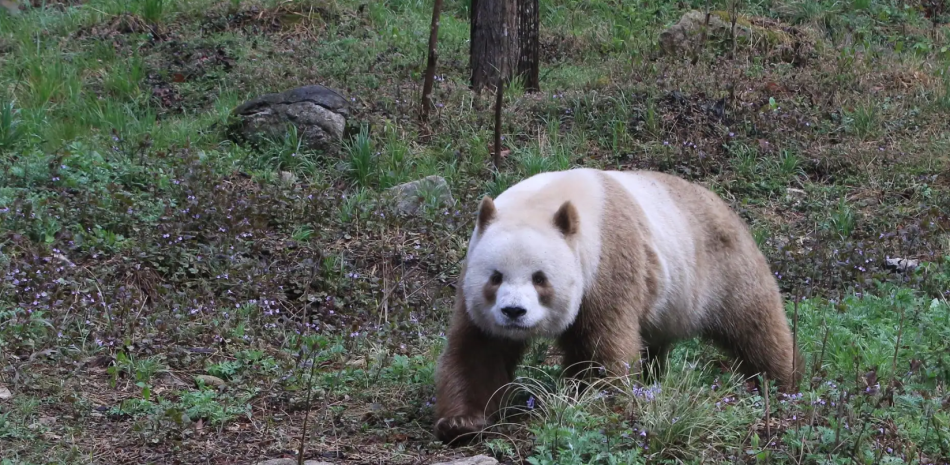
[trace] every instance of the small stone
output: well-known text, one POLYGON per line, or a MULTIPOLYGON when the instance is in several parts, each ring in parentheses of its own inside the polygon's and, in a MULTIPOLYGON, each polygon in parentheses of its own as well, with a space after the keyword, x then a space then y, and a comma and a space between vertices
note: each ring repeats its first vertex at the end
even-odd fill
POLYGON ((0 6, 4 7, 12 17, 20 14, 20 8, 16 2, 12 0, 0 0, 0 6))
POLYGON ((496 459, 490 457, 485 455, 478 455, 476 456, 458 459, 452 461, 435 463, 432 465, 495 465, 499 463, 496 459))
POLYGON ((915 268, 920 264, 918 260, 899 258, 890 258, 885 260, 885 267, 890 270, 903 272, 911 270, 915 268))
POLYGON ((12 398, 12 393, 9 388, 3 385, 0 385, 0 400, 6 400, 12 398))
POLYGON ((220 378, 214 376, 208 375, 196 375, 195 378, 196 385, 198 383, 202 383, 207 386, 214 386, 220 388, 226 385, 225 381, 220 378))
POLYGON ((421 206, 431 198, 435 200, 437 204, 447 206, 452 206, 455 202, 448 185, 445 179, 439 176, 433 175, 419 180, 406 183, 395 186, 389 189, 389 192, 395 196, 396 202, 396 209, 400 212, 407 214, 414 214, 418 212, 421 206))
POLYGON ((285 185, 292 185, 296 182, 297 178, 295 174, 291 172, 285 171, 280 171, 279 176, 280 182, 285 185))
POLYGON ((69 266, 69 267, 74 268, 77 266, 64 255, 59 253, 55 253, 51 255, 53 256, 53 257, 69 266))
POLYGON ((87 358, 83 360, 82 364, 89 368, 104 368, 109 366, 114 360, 111 356, 107 355, 100 355, 98 356, 92 356, 87 358))
POLYGON ((30 429, 34 430, 40 428, 53 426, 56 422, 56 417, 45 416, 38 419, 38 420, 27 426, 30 429))

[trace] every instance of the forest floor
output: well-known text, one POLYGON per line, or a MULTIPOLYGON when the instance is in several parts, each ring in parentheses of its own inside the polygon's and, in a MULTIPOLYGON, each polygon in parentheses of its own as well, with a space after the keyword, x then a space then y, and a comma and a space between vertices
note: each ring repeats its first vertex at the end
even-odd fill
POLYGON ((0 464, 248 463, 299 454, 335 463, 419 464, 483 453, 506 463, 891 463, 942 464, 950 462, 950 128, 950 34, 946 11, 932 19, 916 1, 812 0, 736 2, 755 40, 735 42, 720 35, 682 53, 663 52, 659 34, 691 9, 725 9, 727 2, 541 1, 541 92, 527 93, 517 83, 504 94, 503 134, 507 156, 496 174, 490 162, 493 93, 468 90, 468 2, 445 0, 440 29, 434 112, 425 128, 417 120, 432 4, 416 0, 141 0, 32 1, 17 12, 0 8, 0 464), (510 418, 471 447, 448 448, 432 437, 435 360, 441 349, 477 200, 534 173, 579 166, 672 172, 713 189, 746 219, 779 280, 807 367, 800 394, 759 393, 733 378, 728 359, 700 340, 680 343, 660 386, 578 396, 556 374, 557 355, 540 342, 519 372, 526 416, 510 418), (252 149, 229 141, 225 129, 230 111, 250 97, 316 83, 338 90, 351 106, 344 146, 335 154, 302 150, 292 135, 252 149), (430 198, 418 215, 395 214, 384 193, 392 186, 431 175, 443 176, 452 190, 451 206, 430 198), (890 270, 887 258, 919 260, 912 270, 890 270))

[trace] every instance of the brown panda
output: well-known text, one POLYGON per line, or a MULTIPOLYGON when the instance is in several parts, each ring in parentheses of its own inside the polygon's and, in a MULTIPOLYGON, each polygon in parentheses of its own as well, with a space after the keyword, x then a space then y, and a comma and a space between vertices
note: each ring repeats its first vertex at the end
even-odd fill
POLYGON ((454 312, 446 347, 438 362, 435 435, 445 443, 485 428, 498 407, 498 390, 510 382, 531 338, 554 338, 563 353, 567 376, 576 376, 591 361, 613 374, 623 374, 629 366, 636 371, 644 348, 648 359, 661 361, 676 341, 699 336, 733 353, 745 375, 766 374, 784 390, 796 388, 801 375, 802 360, 795 345, 775 278, 744 222, 713 192, 677 177, 653 172, 604 171, 584 168, 538 174, 516 184, 494 199, 486 197, 482 200, 459 281, 454 312))

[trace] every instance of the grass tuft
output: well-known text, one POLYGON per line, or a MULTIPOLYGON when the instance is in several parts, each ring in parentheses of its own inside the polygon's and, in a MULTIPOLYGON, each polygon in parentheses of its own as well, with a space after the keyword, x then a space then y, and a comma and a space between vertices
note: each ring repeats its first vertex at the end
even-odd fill
POLYGON ((511 384, 518 398, 527 400, 506 410, 508 416, 512 411, 528 417, 528 428, 537 439, 533 463, 588 463, 599 458, 644 463, 655 460, 683 460, 710 453, 741 453, 737 446, 743 442, 748 427, 762 411, 762 398, 745 395, 743 379, 734 372, 721 382, 717 377, 710 385, 711 373, 709 367, 683 353, 682 363, 668 364, 660 375, 662 381, 645 386, 639 378, 631 375, 598 379, 589 384, 573 379, 558 378, 539 370, 531 370, 533 377, 521 377, 511 384))
POLYGON ((364 126, 351 142, 345 143, 345 150, 348 154, 349 174, 351 178, 359 187, 366 188, 370 188, 376 168, 376 158, 378 154, 375 151, 374 142, 369 135, 368 128, 364 126))
POLYGON ((13 149, 15 146, 26 138, 26 134, 20 115, 20 111, 15 105, 15 101, 8 101, 6 102, 0 102, 0 154, 13 149))

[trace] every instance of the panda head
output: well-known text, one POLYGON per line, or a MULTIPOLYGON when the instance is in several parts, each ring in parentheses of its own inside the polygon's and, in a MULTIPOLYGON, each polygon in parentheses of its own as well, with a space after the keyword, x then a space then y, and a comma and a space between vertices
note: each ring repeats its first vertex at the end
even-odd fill
POLYGON ((579 228, 579 216, 575 206, 566 200, 554 214, 539 214, 535 212, 508 212, 503 216, 498 215, 492 198, 485 196, 480 205, 475 233, 468 255, 463 285, 467 309, 474 323, 493 336, 522 340, 532 337, 557 337, 574 321, 579 309, 584 282, 579 259, 575 250, 579 228))

